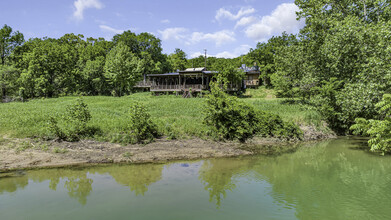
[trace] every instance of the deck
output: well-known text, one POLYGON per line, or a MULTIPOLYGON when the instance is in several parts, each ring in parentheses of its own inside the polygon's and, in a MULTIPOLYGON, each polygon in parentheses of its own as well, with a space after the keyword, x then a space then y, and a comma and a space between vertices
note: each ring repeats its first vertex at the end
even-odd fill
POLYGON ((195 84, 193 85, 153 85, 150 87, 150 91, 155 92, 179 92, 186 91, 199 92, 207 88, 205 87, 207 86, 199 84, 195 84))
POLYGON ((139 83, 138 81, 134 87, 137 88, 149 88, 155 84, 153 81, 140 81, 139 83))
POLYGON ((244 80, 244 85, 247 87, 254 87, 259 86, 259 81, 258 79, 256 80, 244 80))

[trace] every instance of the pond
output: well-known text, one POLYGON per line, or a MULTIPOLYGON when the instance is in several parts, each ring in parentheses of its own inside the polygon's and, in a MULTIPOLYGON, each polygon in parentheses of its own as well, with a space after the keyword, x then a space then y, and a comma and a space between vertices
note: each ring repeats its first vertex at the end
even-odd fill
POLYGON ((64 169, 46 169, 0 174, 0 219, 166 219, 243 219, 388 219, 391 215, 391 157, 373 154, 361 149, 366 144, 363 140, 352 138, 342 138, 319 143, 300 146, 295 152, 274 156, 255 156, 249 157, 178 162, 166 164, 128 165, 116 165, 95 167, 64 169))

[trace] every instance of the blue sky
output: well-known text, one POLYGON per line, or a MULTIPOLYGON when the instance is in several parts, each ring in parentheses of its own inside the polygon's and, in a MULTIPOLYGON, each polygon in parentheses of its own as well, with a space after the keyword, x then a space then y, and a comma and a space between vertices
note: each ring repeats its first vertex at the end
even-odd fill
POLYGON ((284 31, 295 34, 303 25, 303 21, 297 21, 295 13, 298 9, 293 0, 208 0, 92 0, 4 0, 0 9, 0 26, 6 24, 23 33, 26 39, 33 37, 49 37, 58 38, 67 33, 82 34, 86 37, 103 37, 110 40, 112 36, 125 30, 130 30, 135 33, 148 32, 153 34, 162 40, 163 52, 168 54, 179 48, 185 51, 189 58, 198 56, 207 48, 209 56, 226 57, 226 58, 235 57, 247 53, 250 48, 255 48, 258 41, 265 41, 274 35, 279 35, 284 31))

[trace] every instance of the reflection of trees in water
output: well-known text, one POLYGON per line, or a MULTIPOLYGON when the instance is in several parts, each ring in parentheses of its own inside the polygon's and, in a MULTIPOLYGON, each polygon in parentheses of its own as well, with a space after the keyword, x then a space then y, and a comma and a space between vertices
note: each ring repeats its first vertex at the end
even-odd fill
POLYGON ((28 185, 28 178, 24 175, 20 175, 14 176, 10 175, 12 176, 0 177, 0 194, 2 194, 5 192, 14 192, 18 190, 18 189, 22 189, 26 186, 28 185))
POLYGON ((234 177, 250 169, 251 165, 251 160, 247 160, 232 158, 230 159, 213 159, 205 161, 200 169, 199 174, 199 178, 204 185, 206 190, 209 192, 210 202, 214 200, 216 201, 216 205, 219 207, 223 198, 225 198, 227 190, 231 191, 236 188, 234 177))
POLYGON ((33 171, 29 172, 28 177, 34 181, 42 182, 47 180, 51 181, 49 183, 49 189, 56 191, 59 183, 61 179, 65 180, 64 188, 67 189, 69 196, 78 200, 81 204, 85 205, 87 202, 87 198, 92 191, 92 186, 93 180, 87 177, 87 170, 83 169, 51 169, 47 170, 41 170, 33 171))
POLYGON ((92 184, 93 180, 85 177, 80 177, 76 178, 74 177, 70 177, 65 183, 65 187, 67 188, 69 196, 72 198, 76 198, 81 204, 85 205, 87 201, 87 197, 92 191, 92 184))
POLYGON ((125 186, 129 187, 131 191, 135 192, 136 195, 144 195, 145 191, 146 193, 149 185, 158 181, 162 178, 162 173, 164 165, 162 164, 144 164, 146 165, 117 166, 103 167, 95 170, 99 173, 107 173, 113 177, 116 181, 118 183, 125 186))
POLYGON ((41 182, 49 180, 49 188, 54 191, 56 191, 61 178, 62 179, 66 179, 65 183, 65 187, 68 191, 69 196, 78 200, 82 204, 86 204, 88 195, 92 192, 92 179, 87 178, 87 170, 67 169, 49 169, 43 170, 28 171, 26 175, 12 177, 0 178, 0 194, 4 192, 14 192, 19 189, 22 189, 29 184, 29 180, 33 180, 35 182, 41 182))
POLYGON ((93 189, 92 186, 93 180, 87 177, 87 172, 91 173, 95 172, 102 173, 107 173, 113 177, 117 183, 127 186, 137 195, 141 194, 142 196, 148 189, 149 185, 160 180, 162 177, 163 164, 149 164, 145 165, 120 166, 98 167, 92 167, 85 169, 51 169, 30 171, 25 175, 10 177, 4 177, 0 178, 0 195, 4 192, 14 192, 27 186, 30 180, 37 182, 41 182, 49 180, 49 189, 56 191, 61 179, 65 181, 64 186, 67 191, 69 196, 78 200, 83 205, 87 203, 87 198, 91 193, 93 189))
POLYGON ((389 208, 391 204, 391 191, 390 187, 391 181, 391 158, 387 158, 369 155, 362 151, 349 149, 352 145, 345 140, 336 140, 326 143, 319 144, 315 147, 303 147, 294 154, 284 155, 274 158, 268 158, 264 161, 260 161, 254 168, 260 175, 266 177, 268 181, 273 187, 272 195, 276 200, 283 204, 287 203, 296 205, 296 216, 300 219, 368 219, 383 218, 390 215, 391 211, 389 208))

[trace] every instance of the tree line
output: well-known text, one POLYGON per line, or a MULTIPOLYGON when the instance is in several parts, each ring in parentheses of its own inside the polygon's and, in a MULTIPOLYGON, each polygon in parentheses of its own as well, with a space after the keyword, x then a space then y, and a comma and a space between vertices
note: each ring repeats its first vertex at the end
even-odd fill
MULTIPOLYGON (((17 31, 13 32, 11 27, 4 25, 0 32, 0 50, 1 54, 0 77, 1 98, 8 97, 18 97, 24 99, 43 97, 55 97, 74 94, 93 95, 108 95, 121 96, 133 92, 133 87, 137 81, 141 80, 144 74, 157 74, 177 71, 193 67, 202 67, 206 64, 204 56, 200 56, 193 59, 187 59, 187 54, 178 48, 170 55, 162 53, 161 40, 150 33, 142 33, 138 34, 128 31, 115 35, 110 42, 102 38, 86 38, 82 35, 66 34, 58 39, 50 38, 31 38, 25 42, 23 34, 17 31)), ((228 59, 209 57, 207 61, 208 70, 224 65, 240 66, 240 58, 228 59)))
POLYGON ((59 39, 49 38, 34 38, 24 41, 23 33, 13 32, 11 27, 4 25, 0 32, 2 41, 0 41, 2 58, 0 73, 2 96, 18 96, 22 98, 51 97, 74 94, 97 95, 122 95, 129 92, 136 81, 145 73, 156 72, 158 73, 168 71, 170 67, 167 57, 162 51, 160 39, 148 33, 135 34, 129 31, 114 36, 111 42, 101 38, 90 38, 84 39, 84 35, 66 34, 59 39))

